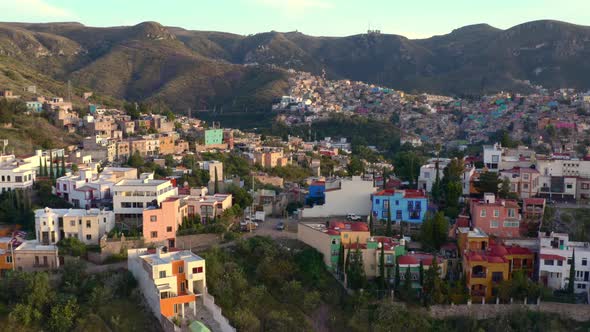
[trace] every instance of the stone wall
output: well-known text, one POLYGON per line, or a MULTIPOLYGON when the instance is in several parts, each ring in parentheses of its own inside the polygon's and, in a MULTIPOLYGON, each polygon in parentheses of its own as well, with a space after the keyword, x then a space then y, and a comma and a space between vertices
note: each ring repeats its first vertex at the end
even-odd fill
POLYGON ((482 304, 460 305, 437 305, 430 307, 430 314, 433 318, 442 319, 449 317, 465 316, 477 319, 486 319, 491 318, 517 310, 522 310, 537 311, 550 314, 556 314, 578 321, 587 321, 590 317, 590 305, 547 302, 542 302, 538 305, 512 304, 482 304))

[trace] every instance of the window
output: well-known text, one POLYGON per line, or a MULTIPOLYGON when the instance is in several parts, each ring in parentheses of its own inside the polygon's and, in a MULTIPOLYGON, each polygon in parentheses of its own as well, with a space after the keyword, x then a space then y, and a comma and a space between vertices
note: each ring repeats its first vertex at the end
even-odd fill
POLYGON ((12 256, 10 255, 8 256, 6 256, 6 263, 12 263, 13 259, 12 261, 12 256))
POLYGON ((91 221, 90 220, 86 220, 86 228, 91 228, 91 221))
POLYGON ((499 161, 499 155, 492 155, 492 163, 498 163, 499 161))
POLYGON ((184 273, 184 266, 182 265, 181 264, 178 268, 178 273, 181 274, 179 273, 184 273))
POLYGON ((586 284, 577 284, 577 288, 580 289, 586 289, 586 284))
POLYGON ((554 261, 552 260, 544 260, 544 265, 554 266, 552 265, 554 265, 554 261))
POLYGON ((582 261, 582 266, 587 266, 587 262, 588 263, 586 258, 583 258, 582 261))
POLYGON ((424 178, 429 179, 430 177, 430 172, 424 172, 424 178))
POLYGON ((155 231, 154 231, 150 233, 151 238, 157 238, 158 236, 157 232, 155 231))
POLYGON ((166 230, 168 231, 166 232, 172 232, 172 227, 170 226, 168 226, 166 230))
POLYGON ((525 181, 529 181, 529 174, 523 174, 523 178, 525 181))
POLYGON ((396 206, 399 206, 399 200, 396 200, 395 203, 396 206))
POLYGON ((525 183, 523 185, 523 189, 528 190, 529 188, 529 184, 525 183))
POLYGON ((557 263, 558 266, 563 266, 563 261, 562 260, 558 260, 557 263))
POLYGON ((162 278, 166 278, 166 272, 165 270, 163 271, 159 271, 159 277, 162 278))
POLYGON ((380 203, 380 199, 376 199, 375 202, 376 205, 379 205, 380 203))
POLYGON ((15 176, 15 182, 24 182, 22 180, 22 176, 15 176))
POLYGON ((508 210, 508 217, 514 218, 515 216, 515 209, 511 208, 509 209, 508 210))
POLYGON ((71 220, 70 223, 71 226, 75 226, 75 220, 71 220))
POLYGON ((39 256, 35 256, 35 265, 38 266, 39 264, 39 256))
POLYGON ((157 220, 157 216, 150 216, 150 221, 152 222, 156 222, 157 220))
POLYGON ((407 204, 407 209, 409 210, 413 210, 413 201, 408 201, 407 204))
POLYGON ((389 200, 385 199, 383 201, 383 209, 388 209, 389 207, 389 200))
POLYGON ((203 271, 203 267, 196 267, 192 269, 193 274, 200 273, 204 272, 203 271))
POLYGON ((498 228, 499 226, 499 222, 497 220, 493 220, 491 221, 490 222, 490 228, 498 228))
POLYGON ((572 263, 572 258, 570 258, 572 257, 568 258, 567 263, 569 265, 573 264, 572 263))
POLYGON ((87 240, 91 240, 92 238, 93 237, 89 234, 87 234, 86 237, 87 240))
POLYGON ((481 209, 480 213, 480 217, 486 217, 487 213, 486 209, 484 208, 482 209, 481 209))
POLYGON ((494 209, 493 215, 495 216, 493 217, 499 217, 499 210, 498 209, 494 209))
POLYGON ((402 210, 396 210, 396 220, 402 220, 402 210))
POLYGON ((572 189, 573 187, 574 186, 570 183, 566 184, 566 186, 567 189, 572 189))
POLYGON ((504 221, 504 227, 511 228, 515 228, 519 227, 519 221, 504 221))

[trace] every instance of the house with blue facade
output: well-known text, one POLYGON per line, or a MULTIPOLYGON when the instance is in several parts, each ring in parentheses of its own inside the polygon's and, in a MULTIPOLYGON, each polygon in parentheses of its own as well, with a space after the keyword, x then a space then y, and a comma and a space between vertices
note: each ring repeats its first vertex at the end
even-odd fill
POLYGON ((41 112, 43 109, 43 103, 38 101, 27 101, 26 104, 27 109, 30 111, 37 112, 41 112))
POLYGON ((323 205, 325 203, 325 199, 326 183, 323 181, 316 181, 311 183, 308 189, 309 191, 306 197, 305 204, 309 206, 319 205, 323 205))
POLYGON ((425 192, 421 190, 383 190, 372 195, 372 206, 371 210, 374 218, 378 220, 396 221, 398 222, 402 221, 412 223, 423 223, 428 207, 428 199, 425 192))

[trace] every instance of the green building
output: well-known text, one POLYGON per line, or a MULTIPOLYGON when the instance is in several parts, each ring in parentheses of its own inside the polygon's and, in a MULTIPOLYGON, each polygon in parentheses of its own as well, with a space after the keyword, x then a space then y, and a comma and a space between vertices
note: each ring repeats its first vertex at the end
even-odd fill
POLYGON ((205 131, 205 145, 218 145, 223 143, 223 129, 210 129, 205 131))

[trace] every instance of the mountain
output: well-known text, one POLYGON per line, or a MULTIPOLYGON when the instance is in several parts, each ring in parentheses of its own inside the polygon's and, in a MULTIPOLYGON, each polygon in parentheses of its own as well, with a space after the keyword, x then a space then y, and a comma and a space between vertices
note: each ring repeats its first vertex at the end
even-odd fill
MULTIPOLYGON (((86 88, 121 99, 165 102, 176 110, 210 108, 223 105, 233 110, 250 109, 267 110, 271 99, 284 93, 288 87, 286 69, 304 70, 319 74, 325 71, 329 78, 361 80, 407 91, 428 92, 456 95, 489 93, 502 90, 529 91, 533 85, 542 85, 548 88, 571 87, 581 89, 590 89, 590 27, 575 25, 563 22, 545 20, 526 23, 504 30, 481 24, 459 28, 446 35, 414 40, 402 36, 385 34, 362 34, 345 37, 315 37, 296 32, 281 33, 274 31, 246 36, 220 32, 187 30, 177 27, 166 27, 154 22, 146 22, 133 26, 101 28, 87 27, 78 23, 0 23, 0 64, 15 72, 25 69, 59 82, 70 80, 77 87, 86 88)), ((9 80, 4 72, 0 71, 0 84, 9 80)))

